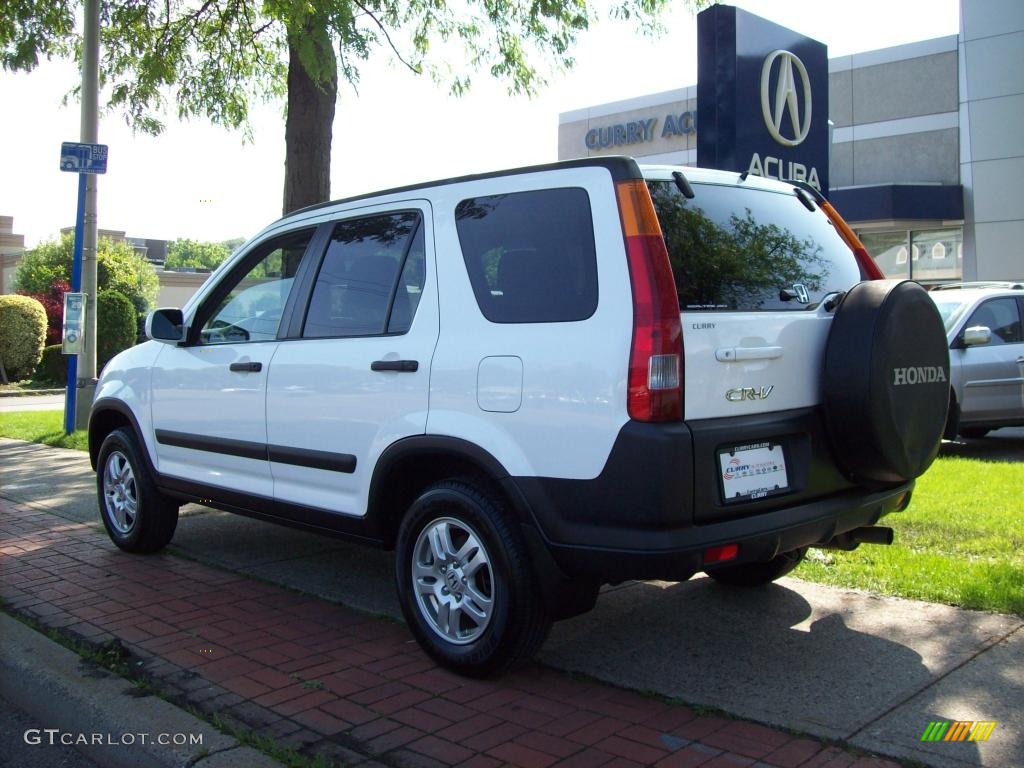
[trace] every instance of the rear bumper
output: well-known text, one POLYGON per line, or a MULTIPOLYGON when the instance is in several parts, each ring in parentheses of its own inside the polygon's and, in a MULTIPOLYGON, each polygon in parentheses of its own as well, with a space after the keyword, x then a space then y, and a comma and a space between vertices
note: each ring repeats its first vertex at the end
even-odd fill
POLYGON ((658 549, 638 550, 547 543, 552 556, 563 571, 575 577, 612 581, 635 579, 658 579, 681 581, 704 569, 703 554, 706 548, 735 543, 739 545, 739 556, 727 564, 768 560, 780 553, 803 547, 826 544, 836 535, 864 526, 875 525, 884 515, 904 509, 909 502, 913 482, 895 488, 869 494, 848 492, 827 499, 756 516, 660 533, 658 549))
POLYGON ((602 473, 591 481, 533 477, 508 478, 529 511, 540 539, 560 569, 569 576, 604 581, 651 578, 681 581, 704 569, 704 550, 726 544, 739 544, 739 556, 729 563, 769 560, 777 554, 802 547, 825 544, 836 535, 876 523, 884 515, 906 508, 914 484, 868 488, 856 485, 841 475, 831 454, 823 420, 817 408, 742 418, 667 424, 628 423, 622 428, 602 473), (763 440, 785 444, 791 490, 783 495, 737 503, 723 502, 718 479, 717 454, 724 447, 763 440))

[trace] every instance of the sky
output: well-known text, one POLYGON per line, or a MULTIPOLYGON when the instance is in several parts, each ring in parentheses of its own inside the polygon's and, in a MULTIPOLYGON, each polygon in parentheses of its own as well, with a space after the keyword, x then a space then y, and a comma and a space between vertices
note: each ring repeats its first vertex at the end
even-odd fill
MULTIPOLYGON (((696 84, 696 24, 694 12, 680 3, 663 17, 664 32, 652 41, 626 25, 603 21, 581 36, 574 51, 576 66, 568 72, 547 72, 548 86, 533 98, 509 96, 503 87, 477 74, 471 92, 460 99, 449 96, 445 88, 390 63, 383 51, 363 67, 358 93, 344 83, 340 86, 332 152, 331 197, 337 198, 424 181, 557 160, 558 116, 561 112, 696 84)), ((250 236, 280 216, 284 173, 283 103, 260 105, 252 112, 253 140, 245 143, 241 134, 197 120, 179 122, 174 115, 165 116, 166 131, 157 137, 133 133, 117 113, 101 115, 98 142, 109 145, 108 171, 98 181, 98 226, 145 238, 216 240, 250 236)), ((14 216, 14 231, 31 247, 74 224, 77 190, 76 175, 59 171, 60 143, 79 140, 80 112, 78 103, 61 104, 63 96, 80 78, 74 63, 51 60, 30 73, 0 72, 0 215, 14 216)), ((953 0, 737 0, 732 4, 826 43, 830 58, 958 33, 959 3, 953 0)))

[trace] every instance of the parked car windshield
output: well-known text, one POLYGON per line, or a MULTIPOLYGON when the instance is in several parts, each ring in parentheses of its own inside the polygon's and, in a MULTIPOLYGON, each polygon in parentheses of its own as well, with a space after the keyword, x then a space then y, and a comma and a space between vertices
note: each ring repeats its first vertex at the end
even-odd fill
POLYGON ((943 296, 941 298, 934 293, 930 294, 938 309, 944 325, 947 335, 959 321, 968 307, 969 303, 962 300, 958 300, 943 296))
POLYGON ((829 293, 847 290, 861 279, 855 257, 823 212, 806 208, 793 192, 780 192, 726 185, 693 183, 694 199, 687 199, 673 181, 648 181, 668 250, 682 311, 765 310, 804 310, 815 307, 829 293))

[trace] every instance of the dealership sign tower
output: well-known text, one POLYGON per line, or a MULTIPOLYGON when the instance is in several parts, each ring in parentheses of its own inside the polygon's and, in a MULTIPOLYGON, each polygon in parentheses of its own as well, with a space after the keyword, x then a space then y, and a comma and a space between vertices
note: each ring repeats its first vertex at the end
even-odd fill
POLYGON ((700 130, 697 135, 697 165, 807 183, 827 195, 829 178, 828 61, 826 45, 732 6, 716 5, 698 14, 698 64, 697 111, 700 116, 700 130))

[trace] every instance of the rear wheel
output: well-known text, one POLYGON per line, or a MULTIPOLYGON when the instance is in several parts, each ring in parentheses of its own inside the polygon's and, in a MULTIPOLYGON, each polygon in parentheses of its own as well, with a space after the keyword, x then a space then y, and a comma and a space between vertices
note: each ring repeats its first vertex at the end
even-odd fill
POLYGON ((473 481, 451 480, 432 485, 413 503, 401 525, 396 548, 396 576, 398 593, 406 621, 422 648, 441 665, 470 677, 502 673, 528 660, 542 644, 550 625, 522 536, 497 497, 473 481))
POLYGON ((756 587, 770 583, 786 575, 795 569, 804 558, 806 551, 806 547, 789 552, 781 554, 766 562, 754 562, 722 566, 706 571, 707 575, 720 583, 737 587, 756 587))
POLYGON ((127 428, 113 430, 103 441, 98 457, 97 484, 100 515, 109 536, 118 547, 126 551, 141 553, 160 551, 172 538, 177 525, 179 504, 164 496, 158 491, 145 463, 135 434, 127 428))

